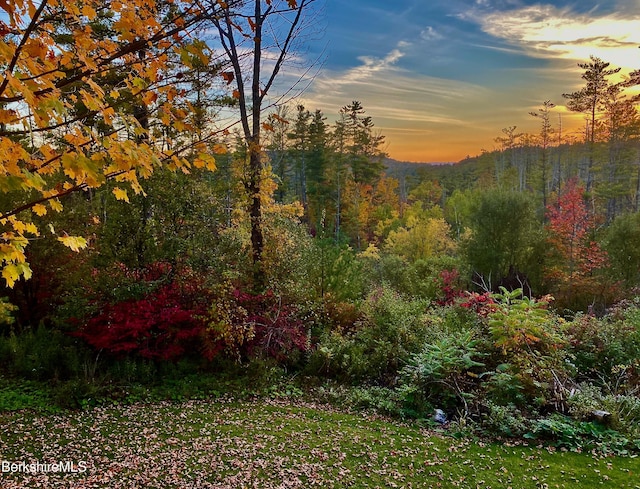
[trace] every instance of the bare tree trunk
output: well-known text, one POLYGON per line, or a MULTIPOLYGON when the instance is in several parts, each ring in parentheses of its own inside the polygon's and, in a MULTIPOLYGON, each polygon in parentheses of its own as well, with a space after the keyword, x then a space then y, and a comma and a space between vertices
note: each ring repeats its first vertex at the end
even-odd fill
POLYGON ((261 191, 261 180, 263 176, 263 151, 261 139, 263 101, 273 84, 284 62, 292 42, 298 33, 302 12, 313 0, 278 2, 274 1, 266 2, 266 8, 263 12, 261 0, 254 0, 247 2, 240 2, 236 10, 228 2, 214 2, 209 19, 218 31, 221 43, 234 73, 227 73, 225 79, 235 80, 237 89, 234 94, 238 101, 243 134, 248 147, 249 163, 249 175, 245 186, 249 199, 248 213, 250 218, 253 271, 253 288, 259 292, 264 289, 266 280, 262 257, 264 249, 264 242, 261 191), (276 43, 277 50, 275 63, 269 72, 263 72, 263 28, 271 15, 280 18, 287 14, 291 14, 287 29, 276 43), (250 92, 244 84, 246 75, 243 71, 243 62, 247 57, 242 46, 250 45, 251 67, 251 85, 250 92), (241 12, 242 8, 253 4, 253 13, 241 12), (246 31, 239 26, 241 22, 246 22, 246 31), (252 30, 251 37, 246 34, 252 30))

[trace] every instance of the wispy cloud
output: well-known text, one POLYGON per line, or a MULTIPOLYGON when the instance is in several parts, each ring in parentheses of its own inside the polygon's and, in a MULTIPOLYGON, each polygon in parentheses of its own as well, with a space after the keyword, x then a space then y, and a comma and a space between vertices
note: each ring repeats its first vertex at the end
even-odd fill
POLYGON ((406 54, 403 50, 411 47, 410 43, 402 42, 384 56, 379 58, 368 56, 359 57, 360 65, 348 69, 344 71, 326 70, 315 80, 309 92, 303 98, 309 103, 313 103, 324 108, 344 105, 354 99, 361 100, 366 107, 384 110, 384 117, 391 117, 394 113, 398 119, 406 119, 409 114, 422 120, 448 121, 453 124, 457 119, 451 117, 449 110, 451 103, 476 96, 485 89, 471 84, 452 80, 446 80, 414 73, 395 65, 406 54), (429 112, 420 111, 428 105, 429 112), (437 115, 442 112, 447 114, 437 115))
POLYGON ((466 16, 468 20, 474 20, 480 24, 483 31, 496 38, 502 39, 511 45, 520 48, 527 54, 534 57, 584 60, 594 55, 623 68, 634 68, 640 64, 638 49, 640 42, 640 10, 634 16, 614 14, 598 15, 594 12, 580 14, 568 8, 559 8, 552 5, 539 4, 515 9, 488 12, 478 10, 466 16))
MULTIPOLYGON (((494 138, 504 126, 517 125, 520 131, 538 133, 540 124, 527 113, 537 109, 544 100, 550 99, 559 106, 554 111, 563 111, 561 94, 581 85, 579 62, 588 61, 590 55, 595 55, 627 72, 640 66, 640 0, 590 0, 580 3, 568 0, 406 0, 404 10, 389 2, 366 0, 353 0, 334 12, 328 27, 337 37, 327 54, 327 63, 298 101, 311 110, 321 109, 331 122, 336 119, 340 107, 358 99, 389 142, 388 151, 396 158, 417 161, 442 161, 459 159, 468 153, 475 154, 482 148, 490 149, 494 138)), ((562 113, 563 134, 582 124, 581 115, 562 113)))
POLYGON ((432 26, 428 26, 421 32, 420 36, 421 38, 422 39, 426 41, 438 41, 444 39, 444 36, 436 31, 432 26))
MULTIPOLYGON (((441 134, 444 128, 449 128, 459 138, 467 138, 468 130, 475 124, 467 114, 482 110, 474 105, 483 103, 489 98, 499 99, 500 95, 477 85, 454 80, 442 79, 412 72, 397 65, 409 49, 417 49, 413 43, 402 42, 382 57, 363 56, 359 58, 360 64, 344 71, 324 70, 299 101, 310 109, 321 108, 330 120, 336 118, 339 108, 355 100, 361 101, 368 115, 372 116, 377 127, 386 135, 390 152, 397 154, 401 152, 403 158, 417 161, 424 160, 425 145, 441 145, 441 150, 431 150, 430 160, 452 160, 452 148, 461 143, 454 136, 449 144, 445 144, 434 134, 441 134)), ((485 139, 489 136, 480 130, 478 136, 485 139)))

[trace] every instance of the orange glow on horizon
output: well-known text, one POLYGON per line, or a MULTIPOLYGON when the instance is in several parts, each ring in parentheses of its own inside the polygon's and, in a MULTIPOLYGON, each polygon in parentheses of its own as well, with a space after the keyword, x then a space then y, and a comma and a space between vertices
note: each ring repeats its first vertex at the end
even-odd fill
MULTIPOLYGON (((444 130, 434 133, 388 128, 381 129, 387 144, 385 149, 390 158, 400 161, 421 163, 438 162, 458 162, 468 157, 478 156, 484 151, 491 151, 500 149, 499 143, 495 142, 495 138, 503 136, 501 129, 515 124, 506 123, 501 126, 484 127, 463 131, 455 129, 444 130)), ((570 112, 563 106, 558 106, 551 110, 551 121, 554 132, 552 145, 557 145, 557 138, 561 135, 563 143, 582 140, 584 132, 585 122, 584 114, 570 112)), ((530 116, 530 120, 524 120, 522 126, 518 126, 516 131, 535 136, 540 132, 540 120, 530 116)))

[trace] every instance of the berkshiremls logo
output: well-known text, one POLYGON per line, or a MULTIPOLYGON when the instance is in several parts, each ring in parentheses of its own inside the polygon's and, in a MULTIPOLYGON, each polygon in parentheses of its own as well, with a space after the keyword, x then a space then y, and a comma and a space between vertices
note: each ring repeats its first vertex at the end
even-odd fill
POLYGON ((60 461, 53 463, 47 463, 35 462, 35 463, 3 461, 0 464, 0 471, 3 473, 24 473, 28 474, 33 473, 84 473, 87 469, 87 462, 83 461, 76 462, 72 461, 60 461))

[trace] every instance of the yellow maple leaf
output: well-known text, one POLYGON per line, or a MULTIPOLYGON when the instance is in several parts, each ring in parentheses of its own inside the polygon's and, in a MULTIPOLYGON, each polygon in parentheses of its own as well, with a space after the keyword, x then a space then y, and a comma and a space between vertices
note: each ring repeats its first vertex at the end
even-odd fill
POLYGON ((6 280, 8 288, 13 288, 17 280, 23 275, 26 280, 30 279, 32 275, 32 271, 28 264, 24 263, 18 263, 16 264, 9 264, 4 266, 2 270, 2 277, 6 280))
POLYGON ((215 159, 212 155, 202 152, 204 153, 200 153, 194 162, 194 166, 197 168, 205 168, 211 171, 215 171, 216 165, 215 159))
POLYGON ((39 236, 39 232, 37 227, 32 223, 27 223, 26 226, 26 232, 30 233, 36 236, 39 236))
POLYGON ((87 242, 85 238, 76 236, 64 236, 57 239, 73 251, 78 252, 87 246, 87 242))
POLYGON ((61 212, 63 208, 63 207, 59 200, 57 199, 51 199, 53 200, 49 200, 49 205, 54 211, 61 212))
POLYGON ((128 196, 127 191, 116 186, 113 190, 113 194, 114 194, 117 200, 121 200, 123 201, 130 202, 128 196))
POLYGON ((32 207, 32 211, 39 216, 43 216, 47 214, 47 210, 45 206, 41 204, 37 204, 32 207))

